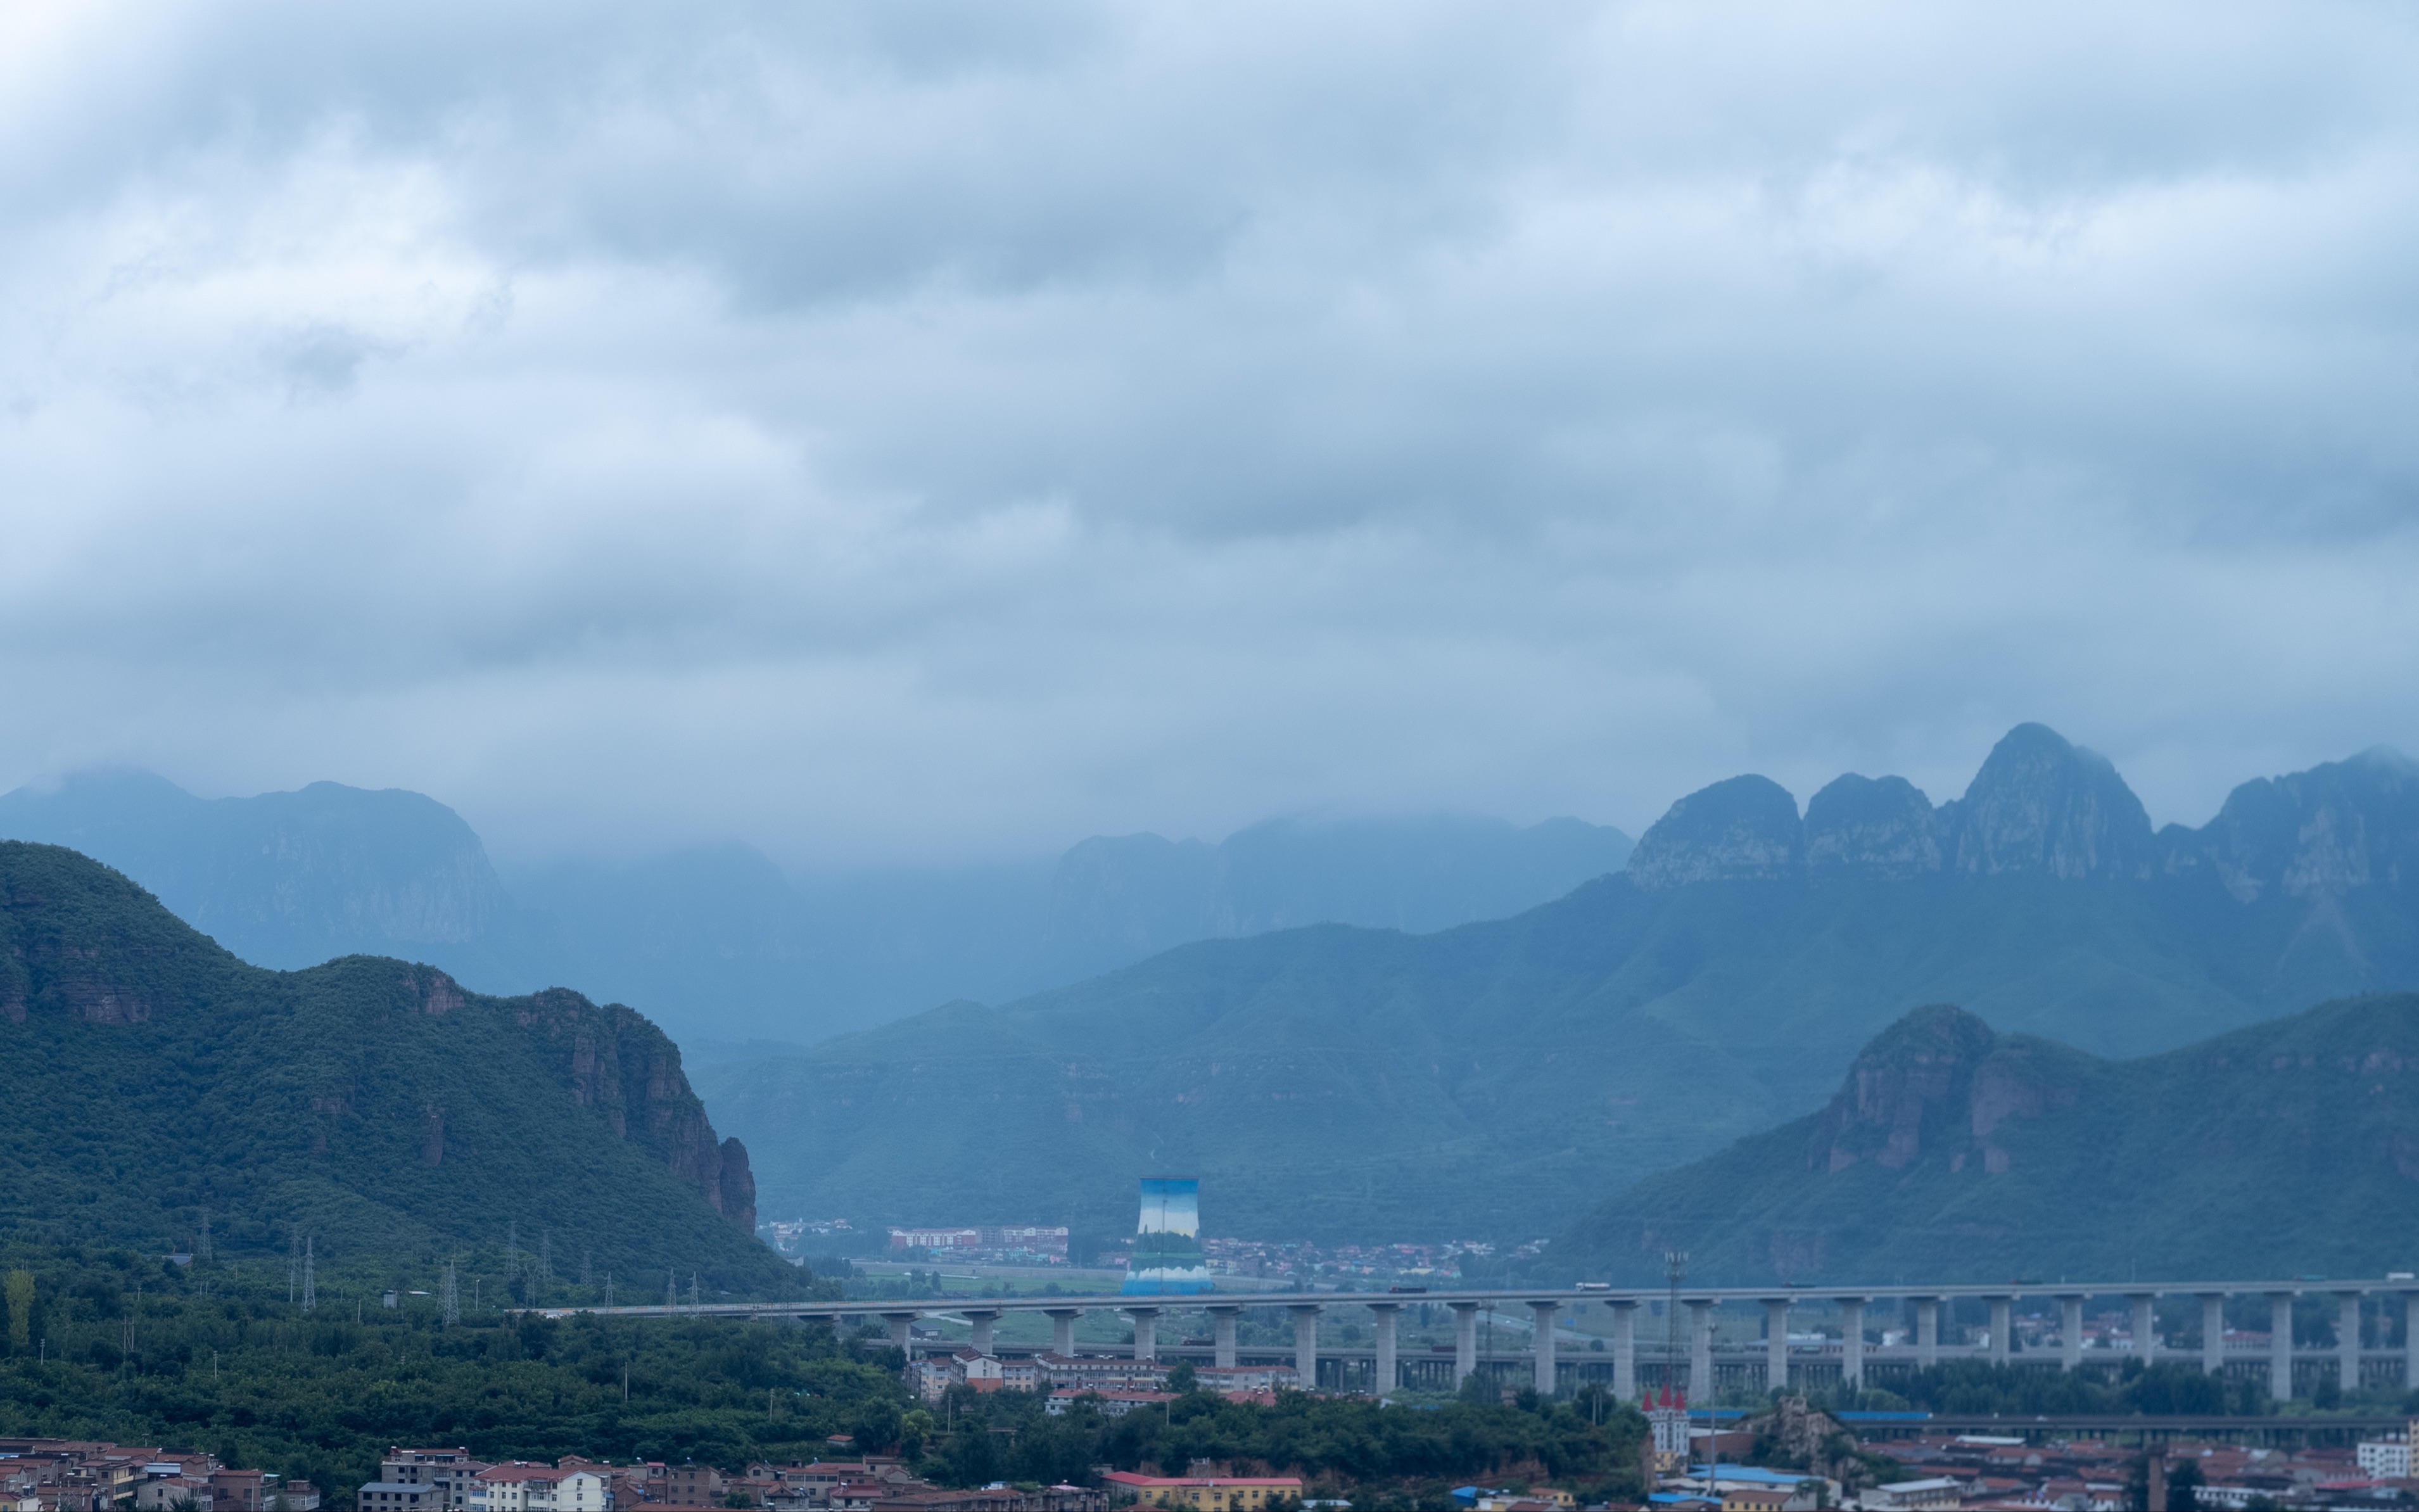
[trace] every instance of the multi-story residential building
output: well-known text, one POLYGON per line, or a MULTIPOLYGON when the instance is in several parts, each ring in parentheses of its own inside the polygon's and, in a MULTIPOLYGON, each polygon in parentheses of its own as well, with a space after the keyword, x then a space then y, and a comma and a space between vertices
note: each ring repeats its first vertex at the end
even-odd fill
POLYGON ((650 1485, 655 1499, 671 1507, 720 1507, 726 1491, 724 1477, 716 1467, 685 1463, 677 1466, 666 1465, 659 1475, 651 1476, 650 1485))
MULTIPOLYGON (((468 1512, 611 1512, 612 1503, 608 1468, 575 1459, 552 1467, 525 1461, 489 1466, 472 1478, 468 1512)), ((377 1512, 366 1505, 358 1512, 377 1512)))
POLYGON ((381 1460, 381 1481, 386 1483, 432 1485, 442 1492, 441 1506, 448 1512, 467 1512, 474 1476, 490 1466, 474 1458, 463 1447, 416 1448, 393 1446, 381 1460))
POLYGON ((2413 1420, 2410 1427, 2403 1432, 2359 1443, 2356 1450, 2357 1463, 2363 1473, 2374 1479, 2396 1478, 2411 1478, 2411 1473, 2413 1441, 2419 1439, 2419 1420, 2413 1420))
POLYGON ((432 1485, 380 1481, 362 1485, 356 1491, 356 1512, 442 1512, 442 1493, 432 1485))

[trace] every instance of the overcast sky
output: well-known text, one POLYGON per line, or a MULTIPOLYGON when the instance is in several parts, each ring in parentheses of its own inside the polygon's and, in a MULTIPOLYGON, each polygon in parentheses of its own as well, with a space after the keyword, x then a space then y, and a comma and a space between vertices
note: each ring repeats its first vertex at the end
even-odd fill
POLYGON ((1050 849, 1094 831, 1207 835, 1310 807, 1578 815, 1639 830, 1686 790, 1759 769, 1800 795, 1851 767, 1953 796, 2009 724, 2036 717, 2113 756, 2161 821, 2204 822, 2233 782, 2419 735, 2419 14, 2406 5, 1971 5, 1010 3, 52 5, 0 4, 0 787, 97 762, 146 765, 209 795, 337 780, 436 794, 518 857, 739 836, 793 863, 947 860, 1050 849))

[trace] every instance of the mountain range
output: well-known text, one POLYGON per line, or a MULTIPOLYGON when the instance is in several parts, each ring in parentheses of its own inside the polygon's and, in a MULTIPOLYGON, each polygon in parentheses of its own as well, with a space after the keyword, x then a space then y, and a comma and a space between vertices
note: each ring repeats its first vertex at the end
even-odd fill
POLYGON ((794 1054, 705 1068, 700 1082, 720 1117, 749 1141, 769 1212, 886 1222, 1065 1222, 1106 1235, 1131 1225, 1134 1177, 1174 1171, 1198 1175, 1209 1231, 1258 1237, 1486 1237, 1558 1232, 1611 1193, 1822 1105, 1865 1041, 1917 1006, 1957 1001, 1998 1032, 2052 1038, 2095 1057, 2140 1057, 2350 994, 2419 987, 2419 771, 2386 750, 2241 786, 2207 826, 2156 830, 2110 763, 2039 725, 2024 725, 1995 746, 1963 795, 1939 806, 1899 778, 1841 777, 1805 806, 1762 777, 1733 778, 1681 799, 1639 841, 1627 868, 1515 917, 1421 935, 1329 925, 1186 946, 1123 969, 995 1008, 963 1001, 794 1054))
POLYGON ((2419 995, 2350 998, 2149 1057, 2112 1062, 2035 1037, 2000 1035, 1980 1018, 1949 1006, 1922 1008, 1887 1028, 1860 1053, 1826 1107, 1610 1196, 1548 1248, 1541 1266, 1553 1274, 1643 1285, 1660 1280, 1667 1250, 1687 1251, 1692 1279, 1709 1284, 1811 1283, 1912 1276, 1977 1283, 2023 1276, 2103 1280, 2384 1274, 2419 1257, 2419 995))
POLYGON ((180 920, 124 875, 61 847, 0 841, 0 1063, 9 1067, 9 1118, 0 1142, 0 1223, 56 1244, 100 1241, 157 1251, 198 1247, 207 1229, 220 1251, 285 1254, 295 1235, 309 1236, 318 1255, 432 1253, 517 1241, 624 1278, 697 1271, 723 1288, 780 1292, 800 1275, 755 1239, 755 1190, 745 1146, 718 1136, 685 1076, 678 1049, 644 1016, 560 989, 507 999, 470 993, 435 967, 358 954, 289 973, 249 965, 180 920))
POLYGON ((511 994, 570 982, 598 997, 639 1003, 692 1047, 741 1054, 744 1041, 808 1041, 967 995, 996 1000, 1086 978, 1194 939, 1247 934, 1330 920, 1418 932, 1517 912, 1623 865, 1631 842, 1620 830, 1560 819, 1530 826, 1452 817, 1268 821, 1211 844, 1146 834, 1086 840, 1055 860, 941 871, 790 875, 754 848, 732 842, 624 862, 567 861, 500 872, 472 827, 444 805, 417 794, 315 783, 298 792, 205 800, 148 773, 95 771, 0 795, 0 836, 66 845, 114 865, 154 892, 181 918, 254 964, 295 969, 351 952, 410 955, 484 991, 511 994))

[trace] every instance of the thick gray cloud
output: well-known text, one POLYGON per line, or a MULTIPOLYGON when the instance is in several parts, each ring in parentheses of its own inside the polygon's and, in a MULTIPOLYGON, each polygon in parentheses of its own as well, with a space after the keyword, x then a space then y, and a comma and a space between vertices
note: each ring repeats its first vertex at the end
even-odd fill
POLYGON ((2160 819, 2203 820, 2232 781, 2388 742, 2419 748, 2419 20, 2398 6, 2047 6, 969 4, 424 7, 377 14, 293 4, 23 7, 0 14, 0 508, 1 782, 100 760, 146 764, 207 792, 330 779, 443 795, 509 852, 606 850, 735 833, 796 861, 996 855, 1135 826, 1202 834, 1305 805, 1569 813, 1641 827, 1678 792, 1751 767, 1805 792, 1842 768, 1900 771, 1946 797, 2006 725, 2039 717, 2117 758, 2160 819))

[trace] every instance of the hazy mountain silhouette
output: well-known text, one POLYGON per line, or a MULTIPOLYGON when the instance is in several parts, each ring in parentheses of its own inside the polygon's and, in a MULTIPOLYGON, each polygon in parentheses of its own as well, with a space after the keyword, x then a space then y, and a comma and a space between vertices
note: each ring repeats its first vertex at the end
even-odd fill
POLYGON ((571 862, 499 876, 475 832, 451 809, 417 794, 316 783, 299 792, 206 801, 146 772, 90 772, 0 795, 0 836, 67 845, 126 872, 188 921, 250 962, 291 970, 352 952, 404 954, 442 967, 477 990, 516 994, 562 983, 642 1006, 685 1040, 761 1038, 801 1043, 963 996, 1000 999, 1078 980, 1188 942, 1327 920, 1424 931, 1518 912, 1621 866, 1631 843, 1620 831, 1561 819, 1523 828, 1495 820, 1434 818, 1269 822, 1215 845, 1141 835, 1083 841, 1055 862, 794 877, 746 844, 700 847, 628 863, 571 862))
POLYGON ((2419 780, 2411 763, 2387 750, 2238 788, 2210 825, 2157 831, 2108 762, 2030 724, 2006 736, 1959 799, 1936 807, 1903 779, 1841 778, 1806 807, 1764 778, 1734 778, 1683 798, 1639 841, 1628 869, 1515 918, 1420 935, 1324 926, 1188 946, 1117 972, 994 1009, 963 1002, 787 1057, 701 1072, 716 1112, 747 1138, 772 1211, 924 1221, 1071 1220, 1114 1232, 1135 1175, 1176 1168, 1202 1177, 1204 1221, 1219 1232, 1342 1236, 1551 1233, 1620 1187, 1820 1105, 1867 1039, 1920 1004, 1959 1001, 2000 1031, 2040 1034, 2102 1057, 2146 1056, 2347 994, 2419 987, 2419 780))

